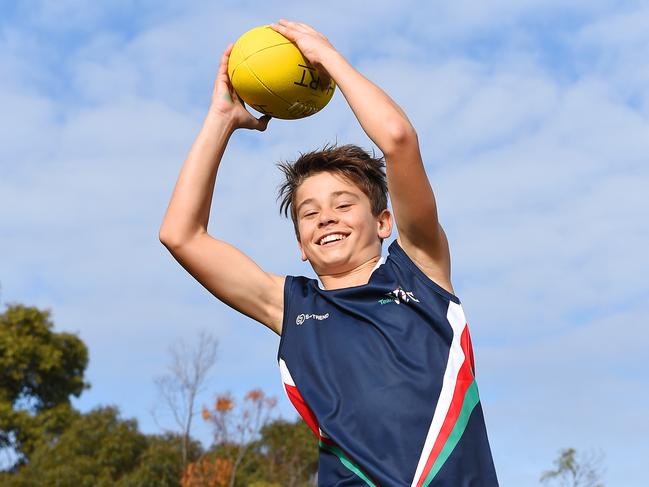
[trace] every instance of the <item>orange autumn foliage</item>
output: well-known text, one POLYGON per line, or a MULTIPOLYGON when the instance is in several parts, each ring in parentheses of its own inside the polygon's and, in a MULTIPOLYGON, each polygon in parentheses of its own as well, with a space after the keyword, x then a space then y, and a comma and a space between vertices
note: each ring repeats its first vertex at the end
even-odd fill
POLYGON ((278 402, 275 398, 269 397, 260 389, 252 389, 244 397, 243 404, 237 402, 229 392, 217 396, 214 403, 213 410, 203 406, 201 413, 203 420, 211 423, 215 432, 212 447, 225 447, 218 458, 211 464, 204 461, 195 463, 187 471, 181 487, 217 487, 234 485, 239 469, 245 469, 250 461, 249 456, 250 450, 255 441, 260 435, 261 430, 270 420, 272 412, 278 402))
POLYGON ((218 458, 212 459, 204 457, 196 462, 187 465, 183 473, 181 480, 181 487, 228 487, 233 464, 231 459, 218 458))
POLYGON ((203 420, 207 421, 211 419, 212 416, 211 415, 210 411, 205 407, 203 407, 201 413, 203 420))
POLYGON ((215 405, 215 410, 219 412, 226 412, 231 410, 234 406, 234 402, 229 395, 221 395, 223 396, 218 396, 215 405))
POLYGON ((245 397, 246 400, 259 401, 257 400, 263 399, 264 395, 263 391, 259 389, 255 389, 248 392, 245 397))

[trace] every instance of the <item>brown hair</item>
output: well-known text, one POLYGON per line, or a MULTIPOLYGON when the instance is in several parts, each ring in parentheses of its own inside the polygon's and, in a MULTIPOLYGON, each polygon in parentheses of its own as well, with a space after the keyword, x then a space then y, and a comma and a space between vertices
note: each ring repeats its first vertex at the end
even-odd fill
POLYGON ((385 165, 383 157, 374 157, 374 151, 371 156, 361 147, 350 144, 339 146, 335 144, 327 144, 320 150, 316 150, 306 153, 300 153, 300 157, 295 162, 281 162, 276 165, 284 172, 285 180, 280 186, 278 192, 278 200, 281 200, 279 213, 288 216, 289 208, 297 237, 299 238, 295 200, 297 189, 307 177, 323 172, 328 172, 340 175, 357 185, 370 200, 372 215, 377 216, 387 208, 387 184, 385 172, 385 165))

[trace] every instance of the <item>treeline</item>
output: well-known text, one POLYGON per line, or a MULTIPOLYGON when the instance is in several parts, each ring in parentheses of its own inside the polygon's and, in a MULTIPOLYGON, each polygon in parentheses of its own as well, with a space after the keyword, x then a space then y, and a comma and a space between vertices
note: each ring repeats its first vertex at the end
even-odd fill
POLYGON ((117 407, 107 405, 82 414, 71 405, 71 397, 78 397, 90 385, 83 379, 88 360, 87 346, 74 334, 54 332, 49 311, 21 305, 9 305, 0 318, 0 485, 8 487, 54 486, 59 487, 179 487, 299 487, 315 485, 318 449, 316 437, 301 420, 291 422, 281 419, 268 419, 275 401, 259 390, 250 391, 239 404, 228 394, 219 395, 212 407, 203 409, 202 418, 213 426, 215 442, 205 450, 198 441, 183 442, 183 434, 148 435, 139 431, 137 421, 121 418, 117 407))

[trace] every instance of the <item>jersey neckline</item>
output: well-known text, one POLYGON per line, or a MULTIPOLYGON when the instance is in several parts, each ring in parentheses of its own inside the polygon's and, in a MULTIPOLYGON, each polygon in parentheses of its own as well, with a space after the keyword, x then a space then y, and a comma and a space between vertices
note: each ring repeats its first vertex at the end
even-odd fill
POLYGON ((350 286, 342 288, 332 289, 326 289, 320 279, 318 275, 316 279, 317 284, 318 288, 323 291, 336 291, 340 290, 347 289, 359 288, 367 285, 370 281, 373 274, 381 265, 385 263, 386 259, 384 256, 380 256, 379 260, 376 263, 372 269, 368 278, 368 283, 355 286, 350 286))
MULTIPOLYGON (((388 254, 404 265, 421 281, 427 286, 433 289, 434 291, 457 304, 461 304, 460 300, 457 296, 445 289, 429 277, 416 265, 399 244, 396 238, 388 247, 388 254)), ((316 286, 321 292, 332 293, 356 289, 361 289, 371 284, 371 279, 377 269, 386 262, 386 257, 382 256, 372 270, 367 283, 348 287, 327 290, 322 284, 319 278, 313 279, 309 279, 316 282, 316 286)))

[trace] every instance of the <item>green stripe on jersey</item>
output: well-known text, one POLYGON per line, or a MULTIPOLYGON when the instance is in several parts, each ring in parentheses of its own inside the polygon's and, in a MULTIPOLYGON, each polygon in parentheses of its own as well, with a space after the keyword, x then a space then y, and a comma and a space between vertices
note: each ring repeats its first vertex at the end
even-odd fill
POLYGON ((448 458, 459 441, 468 423, 469 418, 473 410, 479 401, 479 396, 476 381, 474 380, 466 391, 461 410, 454 426, 436 460, 421 487, 428 486, 448 458))
POLYGON ((342 464, 347 468, 354 473, 365 482, 368 486, 373 487, 377 487, 369 478, 365 473, 361 471, 359 467, 349 459, 341 449, 335 446, 326 444, 319 440, 319 446, 331 452, 338 457, 342 464))

